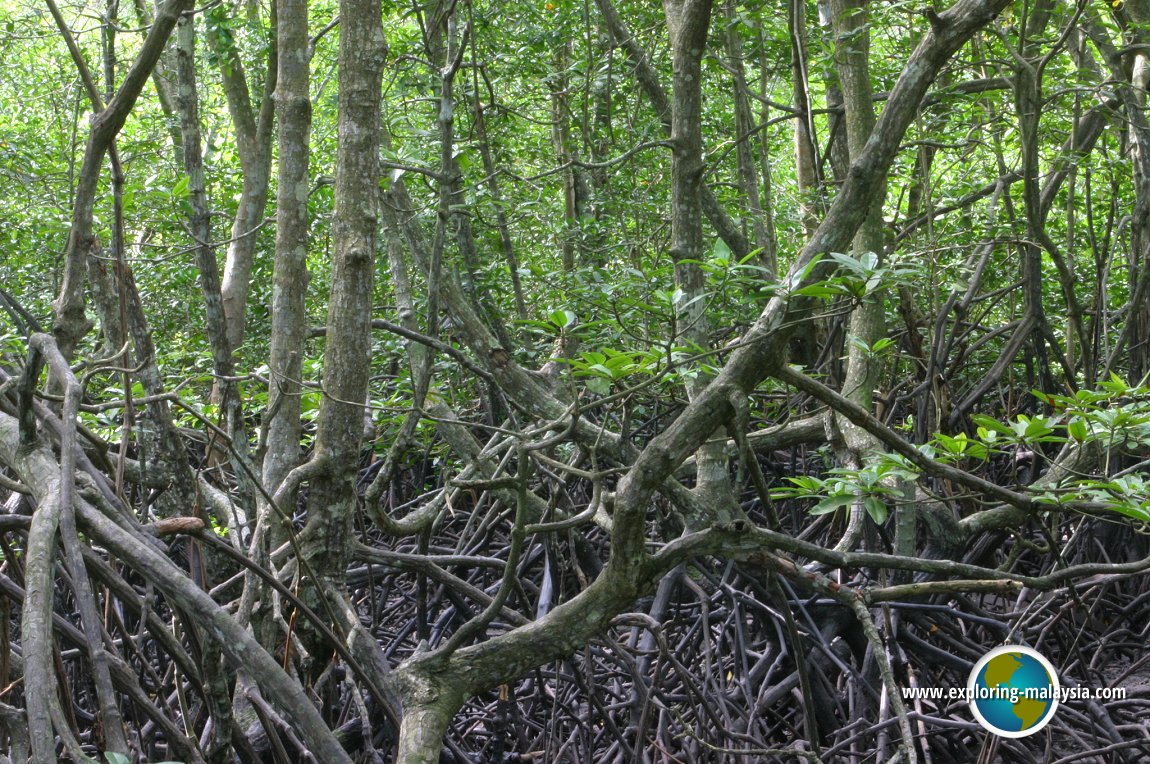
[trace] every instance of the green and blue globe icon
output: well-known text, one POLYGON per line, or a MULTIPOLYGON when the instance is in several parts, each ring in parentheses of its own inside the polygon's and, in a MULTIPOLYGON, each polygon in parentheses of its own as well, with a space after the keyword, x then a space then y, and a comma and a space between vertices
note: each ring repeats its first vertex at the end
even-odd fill
POLYGON ((1035 650, 1021 645, 1005 645, 990 651, 975 664, 968 681, 970 706, 978 722, 989 731, 1002 737, 1019 738, 1034 734, 1043 728, 1053 716, 1059 701, 1059 684, 1056 672, 1048 660, 1035 650))

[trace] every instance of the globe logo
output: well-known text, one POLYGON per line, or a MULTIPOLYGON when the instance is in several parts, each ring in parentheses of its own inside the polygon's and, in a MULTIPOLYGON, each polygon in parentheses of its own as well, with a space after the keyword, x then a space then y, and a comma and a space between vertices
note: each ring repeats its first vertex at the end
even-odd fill
POLYGON ((975 664, 968 681, 968 694, 971 708, 977 721, 990 732, 1001 737, 1020 738, 1036 733, 1050 721, 1059 703, 1060 692, 1057 674, 1048 660, 1035 650, 1021 645, 1006 645, 994 649, 985 655, 975 664))

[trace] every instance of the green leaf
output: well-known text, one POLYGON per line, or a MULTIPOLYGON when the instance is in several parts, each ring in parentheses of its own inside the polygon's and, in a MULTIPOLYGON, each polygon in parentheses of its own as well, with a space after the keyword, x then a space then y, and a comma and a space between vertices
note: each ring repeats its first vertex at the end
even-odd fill
POLYGON ((793 290, 805 281, 822 259, 822 255, 818 254, 813 257, 805 266, 796 273, 792 274, 786 281, 787 290, 793 290))
POLYGON ((550 323, 562 330, 571 327, 576 321, 576 314, 569 310, 555 310, 550 313, 548 317, 550 323))
POLYGON ((1137 506, 1124 502, 1117 502, 1112 504, 1108 504, 1105 509, 1142 522, 1150 522, 1150 511, 1141 506, 1137 506))
POLYGON ((891 338, 882 338, 875 342, 871 349, 875 353, 882 351, 894 344, 895 344, 895 340, 891 338))
POLYGON ((796 486, 810 492, 812 494, 816 494, 824 489, 825 481, 812 476, 802 476, 798 477, 791 477, 785 478, 796 486))
POLYGON ((593 377, 588 379, 586 385, 588 390, 598 395, 608 395, 611 391, 611 383, 607 380, 600 377, 593 377))
POLYGON ((841 508, 848 507, 855 501, 855 497, 848 495, 838 495, 828 497, 822 500, 809 510, 809 515, 817 515, 828 514, 836 511, 841 508))
POLYGON ((971 418, 974 423, 980 428, 984 429, 988 432, 993 432, 1005 435, 1014 435, 1013 430, 1008 426, 991 417, 980 414, 974 414, 971 418))
POLYGON ((1108 391, 1116 397, 1124 396, 1130 390, 1130 386, 1120 377, 1115 373, 1111 371, 1109 381, 1103 381, 1099 383, 1099 387, 1108 391))
POLYGON ((885 503, 873 496, 869 496, 864 499, 864 507, 870 517, 876 524, 883 524, 887 518, 889 511, 885 503))
POLYGON ((831 299, 843 295, 851 294, 850 290, 842 285, 832 282, 819 282, 794 290, 793 294, 800 296, 810 297, 818 299, 831 299))
POLYGON ((729 263, 731 258, 732 252, 730 248, 722 238, 716 238, 712 250, 712 254, 715 260, 721 263, 729 263))
POLYGON ((965 433, 960 433, 953 437, 940 433, 936 437, 937 442, 948 452, 953 455, 960 456, 965 453, 970 443, 965 433))

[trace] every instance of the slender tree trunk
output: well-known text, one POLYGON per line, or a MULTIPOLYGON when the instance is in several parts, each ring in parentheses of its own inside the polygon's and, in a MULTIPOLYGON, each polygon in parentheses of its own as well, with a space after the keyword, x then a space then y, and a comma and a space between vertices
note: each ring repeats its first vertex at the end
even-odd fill
POLYGON ((760 251, 758 261, 772 275, 777 274, 777 251, 778 247, 769 197, 765 209, 762 203, 759 175, 754 148, 757 142, 756 136, 752 135, 754 128, 754 120, 744 66, 743 45, 736 14, 737 4, 734 0, 727 0, 724 5, 724 21, 726 26, 724 40, 730 72, 735 115, 736 139, 736 162, 739 185, 746 202, 754 246, 760 251))
POLYGON ((567 70, 570 64, 572 46, 569 40, 556 48, 553 61, 555 72, 551 82, 552 128, 552 142, 558 164, 566 166, 560 176, 562 180, 564 204, 563 225, 560 232, 560 243, 563 271, 572 272, 576 266, 578 217, 576 195, 576 169, 571 165, 572 157, 568 124, 570 112, 568 104, 568 90, 570 86, 567 70))
POLYGON ((499 169, 496 164, 488 137, 487 128, 486 111, 489 106, 484 104, 481 97, 477 72, 474 82, 474 126, 486 177, 486 181, 495 211, 496 223, 500 238, 500 243, 509 273, 518 317, 525 320, 528 315, 526 302, 521 281, 519 260, 513 243, 503 195, 498 175, 499 169))
MULTIPOLYGON (((1114 345, 1109 350, 1105 361, 1098 373, 1098 378, 1106 378, 1119 364, 1120 358, 1125 352, 1132 379, 1142 379, 1142 364, 1150 362, 1138 357, 1142 350, 1150 323, 1150 125, 1131 84, 1118 89, 1129 131, 1129 145, 1133 156, 1134 204, 1131 222, 1129 258, 1127 262, 1127 277, 1130 290, 1131 319, 1124 322, 1114 345)), ((1104 60, 1114 82, 1129 82, 1124 56, 1112 43, 1105 28, 1092 9, 1088 9, 1083 26, 1104 60)), ((1136 8, 1147 14, 1142 19, 1150 24, 1150 10, 1143 4, 1136 8)), ((1104 319, 1098 329, 1104 342, 1107 323, 1104 319)))
POLYGON ((226 423, 238 419, 239 402, 234 382, 225 381, 233 375, 232 349, 229 342, 220 291, 220 276, 214 248, 211 243, 212 234, 210 205, 205 182, 199 112, 199 99, 195 67, 195 30, 191 17, 183 16, 178 24, 176 53, 178 90, 176 101, 180 122, 184 167, 188 177, 189 225, 205 307, 207 336, 212 353, 213 371, 217 376, 216 386, 220 393, 221 414, 226 423))
POLYGON ((155 20, 136 60, 124 77, 118 90, 105 107, 93 117, 75 195, 72 223, 64 259, 64 272, 59 294, 53 305, 55 313, 53 331, 61 351, 68 360, 72 358, 79 342, 92 326, 86 317, 83 290, 87 257, 97 245, 93 224, 94 209, 103 159, 126 120, 161 55, 178 18, 191 4, 191 0, 171 0, 158 9, 155 20))
MULTIPOLYGON (((616 45, 624 49, 635 67, 635 77, 667 133, 671 133, 672 106, 655 70, 650 63, 646 54, 636 41, 611 0, 595 0, 608 30, 616 45)), ((707 219, 731 250, 735 257, 741 259, 751 251, 751 247, 737 224, 719 203, 708 185, 701 183, 700 190, 702 209, 707 219)))
MULTIPOLYGON (((1131 0, 1122 7, 1131 20, 1126 33, 1132 37, 1134 58, 1129 77, 1129 87, 1123 88, 1129 116, 1135 200, 1131 226, 1131 246, 1127 269, 1131 292, 1131 315, 1123 330, 1131 382, 1142 380, 1150 373, 1150 128, 1146 116, 1146 89, 1150 84, 1150 58, 1145 47, 1150 40, 1150 3, 1145 0, 1131 0)), ((1107 368, 1114 364, 1108 361, 1107 368)))
MULTIPOLYGON (((680 296, 676 311, 677 333, 699 353, 711 350, 710 325, 706 314, 707 300, 705 273, 700 264, 703 259, 703 216, 700 192, 704 168, 701 124, 702 106, 702 60, 709 30, 712 0, 665 0, 664 9, 671 40, 673 79, 671 126, 672 160, 671 185, 671 256, 675 266, 675 283, 680 296)), ((734 517, 734 500, 731 491, 725 445, 725 429, 719 428, 712 440, 701 447, 697 455, 696 489, 704 498, 722 505, 720 517, 734 517)), ((693 400, 712 378, 700 369, 687 385, 688 396, 693 400)))
MULTIPOLYGON (((258 107, 253 101, 246 71, 234 40, 224 38, 217 32, 208 36, 209 43, 220 62, 219 69, 227 105, 236 137, 236 146, 243 177, 240 197, 232 225, 221 286, 221 290, 230 346, 237 350, 243 343, 250 283, 258 237, 257 232, 263 222, 268 198, 271 167, 272 132, 276 107, 272 97, 277 88, 278 64, 278 14, 282 12, 278 3, 271 3, 271 27, 267 58, 268 63, 258 107)), ((212 12, 227 13, 227 9, 221 8, 212 12)))
MULTIPOLYGON (((867 30, 866 0, 831 0, 832 24, 835 40, 835 62, 844 103, 847 148, 851 161, 861 155, 875 125, 869 70, 869 34, 867 30)), ((847 367, 843 391, 845 396, 870 410, 881 367, 879 360, 852 342, 847 349, 847 367)), ((884 297, 881 293, 868 296, 851 315, 849 334, 869 347, 885 335, 884 297)), ((874 252, 881 259, 884 248, 882 209, 885 193, 884 183, 854 238, 852 251, 857 259, 874 252)))
POLYGON ((317 471, 311 482, 303 553, 312 573, 335 590, 341 586, 350 556, 356 500, 354 483, 364 431, 364 405, 367 397, 371 349, 371 320, 378 216, 380 112, 382 65, 386 53, 379 0, 340 0, 339 91, 339 138, 335 187, 336 203, 332 227, 334 247, 322 384, 324 395, 318 418, 313 464, 317 471))
MULTIPOLYGON (((807 48, 807 3, 803 0, 790 0, 788 7, 791 48, 791 71, 794 107, 796 111, 793 136, 795 164, 795 176, 799 213, 804 239, 808 241, 817 229, 821 209, 818 147, 809 88, 810 78, 807 48)), ((828 332, 826 319, 811 314, 803 318, 810 330, 796 335, 794 353, 796 361, 806 367, 812 368, 818 365, 821 347, 825 345, 828 332)))
MULTIPOLYGON (((308 13, 306 0, 281 0, 277 3, 276 32, 279 43, 276 107, 279 114, 275 260, 273 269, 268 404, 256 458, 262 459, 261 474, 263 489, 273 497, 290 471, 299 465, 301 436, 302 355, 308 327, 305 300, 309 278, 307 263, 311 101, 309 92, 308 13)), ((251 539, 250 554, 256 560, 269 561, 269 553, 287 541, 296 507, 296 491, 291 491, 280 497, 278 506, 272 506, 262 495, 257 502, 257 528, 251 539)), ((270 650, 282 639, 273 617, 273 594, 255 578, 246 582, 241 613, 252 612, 253 627, 260 643, 270 650)))
MULTIPOLYGON (((178 88, 176 101, 180 119, 181 143, 188 180, 189 224, 205 308, 207 334, 212 353, 213 371, 216 376, 215 389, 218 393, 221 417, 231 432, 240 418, 240 403, 233 375, 233 365, 220 295, 219 275, 214 248, 211 244, 211 218, 204 173, 195 62, 196 39, 194 15, 181 16, 177 26, 176 64, 178 88)), ((205 751, 209 761, 216 762, 227 756, 230 744, 233 709, 222 659, 214 644, 204 644, 200 663, 206 686, 213 690, 205 694, 213 722, 211 738, 205 740, 205 751)), ((191 565, 201 567, 203 559, 199 541, 189 541, 192 550, 191 565)), ((209 460, 219 451, 209 440, 209 460)), ((190 630, 203 641, 203 634, 193 624, 190 630)), ((203 517, 197 507, 191 507, 189 514, 203 517)), ((240 530, 236 528, 234 538, 241 538, 240 530)))
POLYGON ((819 190, 817 145, 809 94, 809 77, 806 38, 806 3, 802 0, 789 0, 788 9, 791 31, 791 65, 794 104, 797 114, 794 124, 795 169, 800 211, 804 234, 809 237, 818 225, 818 206, 817 202, 819 190))
POLYGON ((1039 123, 1042 110, 1042 84, 1035 47, 1038 38, 1045 30, 1052 6, 1051 0, 1038 0, 1031 8, 1025 25, 1022 58, 1018 63, 1015 86, 1015 104, 1018 117, 1024 191, 1024 210, 1027 227, 1027 240, 1021 244, 1023 293, 1026 314, 1032 324, 1031 351, 1040 368, 1042 389, 1052 389, 1052 381, 1049 376, 1046 346, 1042 330, 1046 324, 1041 245, 1043 224, 1040 209, 1039 123))
MULTIPOLYGON (((308 10, 306 0, 279 0, 277 26, 279 45, 276 101, 279 121, 279 156, 276 213, 276 252, 273 276, 268 405, 262 472, 264 488, 273 495, 289 472, 300 460, 302 351, 307 332, 306 294, 309 277, 306 262, 308 238, 309 140, 311 116, 308 49, 308 10)), ((266 508, 271 548, 276 548, 285 540, 286 522, 294 512, 294 493, 277 509, 288 517, 266 508)))
MULTIPOLYGON (((844 108, 845 142, 848 158, 852 161, 861 155, 875 125, 869 70, 869 35, 867 28, 866 0, 830 0, 831 22, 835 46, 835 65, 844 108)), ((867 295, 851 314, 848 330, 843 395, 869 411, 873 409, 873 391, 878 382, 881 363, 869 349, 885 334, 884 293, 867 295)), ((855 258, 877 257, 880 264, 883 243, 881 210, 886 191, 883 183, 852 242, 852 251, 855 258)), ((862 467, 866 453, 880 449, 875 438, 842 417, 836 417, 836 428, 842 437, 835 445, 842 463, 857 469, 862 467)), ((846 551, 857 544, 866 515, 860 501, 852 506, 848 528, 838 547, 846 551)), ((899 528, 913 535, 900 540, 906 548, 899 553, 912 554, 914 550, 914 515, 907 507, 907 523, 899 528)))

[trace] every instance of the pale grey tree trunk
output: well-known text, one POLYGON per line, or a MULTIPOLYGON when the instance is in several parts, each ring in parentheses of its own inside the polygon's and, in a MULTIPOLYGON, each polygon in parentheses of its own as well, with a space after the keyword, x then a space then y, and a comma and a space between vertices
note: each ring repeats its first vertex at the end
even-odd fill
POLYGON ((777 256, 778 244, 774 228, 773 203, 769 193, 769 177, 761 184, 754 149, 759 140, 753 133, 755 128, 744 64, 743 46, 737 14, 737 3, 733 0, 724 2, 725 46, 728 66, 731 72, 732 97, 734 104, 737 178, 746 203, 754 247, 760 251, 757 261, 773 278, 778 272, 777 256))
MULTIPOLYGON (((279 124, 279 154, 276 213, 276 245, 273 275, 268 407, 262 469, 263 486, 273 496, 289 471, 297 466, 300 458, 302 353, 307 329, 305 298, 309 276, 306 263, 308 238, 309 142, 311 116, 308 50, 308 10, 306 0, 281 0, 277 5, 277 34, 279 42, 276 106, 279 124)), ((261 505, 261 521, 266 525, 272 550, 285 541, 286 525, 294 511, 295 495, 293 491, 277 511, 261 505)))
POLYGON ((157 9, 155 21, 137 57, 108 104, 93 117, 75 194, 72 223, 64 259, 64 272, 59 294, 53 305, 54 315, 53 333, 65 358, 72 359, 79 342, 92 326, 85 315, 85 303, 83 293, 87 257, 97 244, 93 226, 94 207, 99 187, 99 180, 104 157, 122 127, 161 55, 178 18, 191 4, 190 0, 171 0, 157 9))
MULTIPOLYGON (((872 133, 876 121, 872 103, 869 67, 869 34, 867 23, 866 0, 830 0, 831 26, 834 39, 834 60, 843 102, 847 153, 851 162, 861 155, 872 133)), ((881 360, 868 349, 886 334, 885 321, 884 291, 865 296, 851 314, 847 337, 843 395, 869 411, 873 406, 873 391, 878 382, 881 360)), ((851 249, 853 256, 861 259, 871 252, 883 260, 882 206, 885 195, 885 181, 880 184, 865 218, 854 237, 851 249)), ((879 446, 873 437, 844 418, 835 416, 835 430, 842 436, 834 443, 840 459, 847 467, 861 468, 868 453, 879 450, 879 446)), ((845 551, 854 547, 859 539, 866 515, 860 501, 852 506, 847 530, 838 547, 845 551)), ((913 544, 913 534, 903 541, 913 544)), ((914 522, 909 506, 906 515, 914 522)), ((913 553, 913 546, 902 553, 913 553)))
MULTIPOLYGON (((667 132, 671 132, 672 112, 671 103, 655 69, 651 64, 645 52, 638 43, 611 0, 596 0, 607 29, 615 44, 626 52, 635 67, 635 78, 667 132)), ((752 249, 736 223, 719 203, 712 190, 706 183, 702 183, 699 190, 703 212, 720 237, 728 246, 736 258, 745 257, 752 249)))
MULTIPOLYGON (((232 358, 221 300, 218 266, 212 239, 210 207, 205 181, 195 60, 196 52, 195 16, 185 15, 178 21, 176 52, 177 98, 184 166, 188 178, 189 224, 205 308, 206 331, 210 346, 221 418, 226 424, 226 431, 235 433, 240 417, 240 405, 233 372, 232 358)), ((204 644, 201 664, 210 712, 213 720, 211 737, 203 742, 208 756, 218 756, 229 747, 232 722, 232 703, 227 689, 228 681, 218 647, 211 642, 204 644)), ((216 443, 214 435, 209 439, 208 456, 210 461, 225 461, 223 444, 216 443)), ((203 564, 201 554, 196 553, 192 565, 203 564)))
POLYGON ((221 292, 227 324, 227 336, 233 351, 243 344, 250 281, 258 238, 256 234, 263 222, 268 198, 274 116, 276 111, 273 95, 277 90, 279 29, 277 18, 282 11, 277 3, 272 3, 270 39, 267 55, 268 64, 262 85, 256 89, 260 99, 255 103, 247 72, 234 40, 222 38, 219 29, 212 28, 207 40, 219 62, 219 71, 229 114, 235 131, 237 152, 243 176, 240 196, 232 224, 221 285, 221 292))
MULTIPOLYGON (((708 35, 712 5, 711 0, 664 0, 664 10, 671 41, 673 78, 671 120, 672 167, 671 174, 671 253, 677 290, 676 332, 695 353, 711 351, 710 323, 707 317, 708 294, 705 274, 701 264, 706 256, 703 250, 703 219, 701 190, 704 166, 702 136, 702 62, 708 35)), ((697 453, 696 490, 707 499, 724 505, 724 513, 733 515, 734 500, 729 481, 724 429, 719 427, 697 453)), ((701 368, 696 368, 687 383, 688 397, 693 400, 712 378, 701 368)))
POLYGON ((312 463, 316 471, 311 482, 303 554, 314 575, 336 586, 341 584, 349 559, 355 503, 354 482, 364 430, 364 404, 367 396, 371 345, 371 320, 378 217, 379 173, 378 153, 382 66, 385 52, 379 0, 342 0, 340 5, 339 92, 339 137, 335 189, 336 203, 332 227, 334 247, 322 384, 324 396, 320 409, 312 463))

